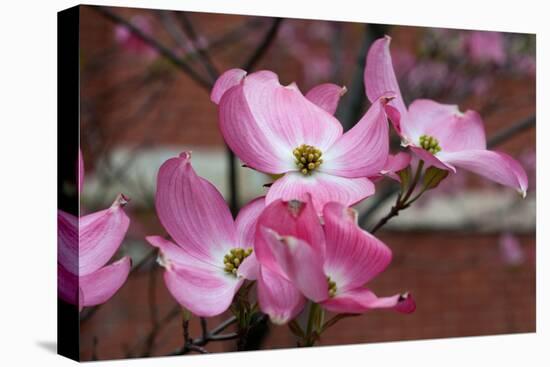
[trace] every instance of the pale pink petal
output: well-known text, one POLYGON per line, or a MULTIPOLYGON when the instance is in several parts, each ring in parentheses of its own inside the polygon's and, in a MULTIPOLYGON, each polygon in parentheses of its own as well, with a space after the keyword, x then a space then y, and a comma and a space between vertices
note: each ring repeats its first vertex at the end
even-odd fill
POLYGON ((58 209, 58 262, 64 269, 64 270, 78 276, 78 267, 79 257, 78 248, 79 244, 78 223, 78 218, 75 216, 58 209))
POLYGON ((460 152, 444 153, 440 155, 442 160, 446 163, 475 173, 500 184, 514 188, 524 197, 525 197, 528 186, 528 179, 525 170, 517 161, 507 154, 500 152, 484 150, 467 150, 460 152))
POLYGON ((79 218, 79 275, 81 276, 89 274, 97 270, 107 263, 111 257, 115 254, 122 242, 129 226, 130 221, 123 209, 127 202, 127 198, 120 194, 110 208, 84 216, 79 218))
POLYGON ((242 277, 248 280, 256 280, 258 277, 260 265, 258 261, 255 253, 254 252, 245 258, 238 268, 237 272, 237 276, 242 277))
POLYGON ((365 312, 372 309, 383 308, 388 308, 403 313, 411 313, 415 311, 416 307, 415 301, 411 295, 407 293, 402 295, 397 294, 393 296, 379 298, 371 291, 365 288, 356 288, 329 299, 321 304, 323 307, 332 312, 339 313, 347 313, 356 314, 365 312))
POLYGON ((79 148, 78 157, 78 192, 81 193, 82 191, 83 186, 84 182, 84 178, 85 170, 84 163, 81 150, 79 148))
POLYGON ((323 214, 326 239, 326 251, 324 267, 325 272, 337 285, 337 294, 362 286, 374 278, 388 266, 392 257, 391 250, 381 241, 369 233, 360 228, 357 223, 357 212, 338 203, 329 203, 324 207, 323 214))
POLYGON ((226 143, 241 161, 251 168, 268 173, 282 173, 296 169, 292 152, 292 148, 285 143, 270 129, 258 121, 252 113, 244 92, 244 85, 237 85, 224 93, 219 105, 219 127, 226 143))
POLYGON ((410 105, 406 122, 401 123, 402 132, 412 144, 419 145, 419 140, 420 136, 425 135, 435 137, 438 141, 442 151, 446 152, 486 148, 486 139, 482 120, 478 113, 470 110, 465 113, 461 113, 456 105, 448 105, 429 100, 420 99, 422 100, 416 100, 410 105))
POLYGON ((367 54, 366 61, 366 65, 364 73, 364 80, 366 93, 370 101, 373 103, 389 92, 395 94, 396 98, 391 101, 389 105, 395 107, 403 119, 406 114, 406 109, 395 74, 393 66, 389 46, 390 48, 391 37, 386 36, 375 41, 371 46, 367 54))
POLYGON ((260 197, 253 200, 243 207, 240 210, 235 221, 235 225, 237 233, 237 246, 245 248, 253 247, 257 221, 260 215, 265 208, 265 197, 260 197))
POLYGON ((291 236, 303 240, 314 247, 315 251, 322 256, 324 255, 324 235, 322 226, 309 195, 305 195, 304 201, 287 201, 277 200, 266 207, 258 220, 255 242, 254 252, 261 264, 282 275, 280 267, 270 250, 270 245, 259 231, 260 228, 269 229, 277 233, 282 236, 291 236))
POLYGON ((284 86, 280 85, 277 76, 272 73, 263 71, 251 74, 243 80, 243 91, 247 104, 256 123, 269 138, 269 142, 273 144, 272 140, 282 142, 286 149, 292 162, 295 160, 292 154, 293 149, 302 144, 312 145, 325 152, 342 134, 342 126, 336 118, 304 97, 295 84, 284 86))
POLYGON ((407 168, 410 164, 412 158, 411 155, 405 152, 400 152, 395 155, 389 154, 385 164, 383 168, 380 172, 380 176, 386 176, 398 182, 402 181, 397 173, 407 168))
POLYGON ((202 268, 209 270, 216 268, 223 271, 223 262, 222 258, 217 265, 204 260, 203 258, 197 257, 186 249, 160 236, 147 236, 146 239, 151 245, 159 249, 159 256, 157 260, 160 265, 168 269, 174 266, 179 267, 185 267, 202 268))
POLYGON ((266 196, 266 203, 268 204, 276 200, 281 199, 286 201, 293 200, 305 200, 307 195, 311 195, 314 206, 317 212, 321 214, 323 206, 327 203, 333 201, 339 202, 347 206, 351 206, 364 199, 374 194, 375 190, 374 184, 368 178, 348 178, 331 175, 321 172, 315 172, 309 176, 305 176, 297 172, 286 173, 282 178, 275 181, 269 190, 266 196))
POLYGON ((295 318, 301 311, 305 304, 305 299, 297 288, 282 277, 262 266, 259 273, 257 287, 258 297, 258 301, 261 311, 268 315, 273 323, 278 324, 283 324, 295 318))
POLYGON ((92 306, 104 303, 109 299, 120 289, 127 279, 132 263, 130 257, 123 257, 123 258, 92 273, 80 277, 79 283, 83 298, 82 302, 82 306, 92 306))
POLYGON ((383 104, 387 103, 387 99, 383 99, 373 103, 373 104, 358 123, 335 142, 335 143, 327 152, 323 154, 323 164, 318 168, 323 172, 334 175, 353 178, 356 177, 367 177, 377 174, 383 167, 389 152, 389 128, 386 115, 383 104))
POLYGON ((408 147, 418 158, 426 163, 426 167, 433 166, 445 170, 447 170, 453 173, 456 173, 456 168, 453 166, 442 161, 442 152, 440 152, 435 155, 424 149, 420 147, 412 146, 412 145, 408 147))
POLYGON ((57 267, 58 271, 57 275, 58 283, 58 297, 64 301, 70 304, 77 305, 79 298, 79 285, 78 276, 73 273, 69 271, 62 265, 58 261, 57 267))
POLYGON ((217 79, 211 92, 210 99, 218 105, 224 93, 232 87, 239 84, 243 80, 247 73, 247 72, 241 69, 231 69, 225 72, 217 79))
POLYGON ((173 266, 165 270, 164 277, 165 283, 168 289, 177 302, 197 316, 206 317, 212 317, 221 314, 229 308, 235 294, 244 281, 243 279, 223 273, 223 270, 212 267, 210 269, 203 267, 196 268, 189 266, 183 267, 173 266))
MULTIPOLYGON (((328 286, 327 279, 323 270, 323 258, 309 243, 291 236, 282 236, 270 229, 263 227, 259 227, 259 231, 268 245, 269 250, 282 271, 282 275, 301 291, 305 297, 315 302, 319 302, 328 298, 328 286)), ((276 269, 269 270, 277 271, 276 269)))
POLYGON ((335 84, 330 83, 326 83, 315 86, 306 93, 306 98, 332 115, 336 112, 340 98, 346 93, 347 89, 343 86, 341 87, 335 84))
POLYGON ((237 237, 232 216, 223 197, 213 185, 197 175, 191 165, 189 153, 183 153, 178 157, 167 160, 160 168, 157 179, 156 208, 159 219, 163 226, 178 245, 194 256, 217 266, 225 254, 237 244, 237 237))

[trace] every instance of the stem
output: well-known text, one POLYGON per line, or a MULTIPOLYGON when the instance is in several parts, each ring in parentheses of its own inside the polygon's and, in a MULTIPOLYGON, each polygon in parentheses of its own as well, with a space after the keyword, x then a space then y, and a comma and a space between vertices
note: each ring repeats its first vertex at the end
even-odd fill
POLYGON ((301 345, 307 347, 313 346, 319 338, 321 332, 324 315, 324 311, 318 303, 311 302, 309 312, 305 338, 303 338, 301 345))

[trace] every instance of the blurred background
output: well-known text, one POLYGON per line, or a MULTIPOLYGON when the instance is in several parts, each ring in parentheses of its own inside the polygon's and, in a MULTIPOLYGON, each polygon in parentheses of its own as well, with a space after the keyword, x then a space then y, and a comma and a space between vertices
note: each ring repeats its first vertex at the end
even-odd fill
MULTIPOLYGON (((536 199, 535 94, 535 35, 292 19, 136 9, 82 6, 80 24, 81 96, 81 146, 86 168, 81 214, 106 208, 120 191, 132 199, 125 209, 131 218, 130 230, 117 256, 131 255, 134 265, 128 281, 114 297, 105 304, 81 312, 81 356, 82 360, 168 355, 183 345, 180 309, 165 288, 155 252, 144 242, 145 235, 166 233, 157 220, 153 204, 157 170, 164 161, 184 150, 193 150, 193 167, 223 193, 233 211, 265 192, 264 184, 271 178, 244 167, 228 154, 217 126, 217 111, 208 94, 218 74, 235 66, 251 70, 268 69, 277 73, 283 85, 295 81, 303 93, 319 83, 330 82, 347 86, 348 92, 342 99, 336 115, 347 130, 357 122, 368 106, 363 87, 364 56, 373 40, 385 34, 392 35, 392 59, 406 104, 418 98, 428 98, 481 112, 491 148, 507 152, 520 161, 527 171, 531 182, 526 200, 515 192, 460 171, 388 223, 377 235, 393 250, 394 261, 371 285, 380 296, 407 290, 415 295, 418 310, 409 316, 381 310, 341 321, 324 334, 320 345, 390 341, 526 332, 535 332, 535 203, 536 199)), ((360 224, 368 229, 390 210, 398 190, 393 182, 379 181, 376 195, 359 204, 360 224)), ((286 326, 267 325, 255 338, 261 349, 293 347, 296 341, 286 326)), ((212 342, 205 347, 211 352, 235 351, 235 342, 212 342)), ((200 336, 198 320, 192 320, 191 335, 200 336)), ((393 150, 398 151, 399 140, 392 135, 393 150)), ((228 315, 208 321, 212 327, 228 315)))

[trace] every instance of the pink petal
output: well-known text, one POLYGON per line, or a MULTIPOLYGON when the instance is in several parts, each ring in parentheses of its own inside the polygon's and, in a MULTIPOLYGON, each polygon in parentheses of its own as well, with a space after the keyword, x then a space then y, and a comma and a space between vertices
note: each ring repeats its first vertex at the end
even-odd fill
MULTIPOLYGON (((167 287, 174 298, 183 306, 198 316, 210 317, 224 312, 229 306, 235 294, 244 281, 243 277, 236 277, 225 273, 223 267, 223 260, 219 259, 219 265, 214 265, 196 257, 185 249, 159 236, 150 236, 145 239, 160 250, 159 262, 165 269, 164 279, 167 287)), ((242 262, 240 269, 246 262, 242 262)))
POLYGON ((78 276, 73 273, 69 271, 62 265, 58 261, 58 271, 57 275, 58 283, 58 297, 64 301, 70 304, 77 305, 79 298, 79 285, 78 276))
POLYGON ((81 193, 82 191, 83 186, 84 182, 84 174, 85 172, 84 163, 81 150, 79 148, 78 157, 78 192, 81 193))
POLYGON ((79 282, 83 298, 82 302, 82 306, 92 306, 104 303, 114 295, 122 286, 125 282, 131 269, 131 260, 129 257, 125 257, 92 273, 80 277, 79 282))
POLYGON ((366 61, 366 65, 364 73, 364 80, 366 93, 370 101, 373 103, 389 92, 397 96, 388 104, 397 110, 402 118, 406 115, 406 108, 397 81, 392 63, 389 47, 390 47, 391 37, 386 36, 375 41, 370 48, 367 54, 366 61))
POLYGON ((333 115, 336 112, 340 98, 344 95, 347 91, 346 87, 342 86, 343 87, 330 83, 324 83, 326 84, 321 84, 314 87, 307 92, 305 97, 309 100, 329 113, 333 115))
POLYGON ((235 221, 239 247, 247 248, 254 246, 254 241, 256 229, 256 225, 259 217, 265 208, 265 197, 259 197, 250 202, 240 210, 235 221))
POLYGON ((525 261, 525 256, 520 243, 518 237, 511 233, 508 232, 501 235, 499 239, 499 246, 502 260, 506 265, 515 266, 521 265, 525 261))
POLYGON ((367 197, 371 196, 375 192, 375 188, 372 182, 366 178, 349 178, 341 177, 320 172, 315 172, 311 175, 305 176, 297 172, 291 172, 276 180, 270 188, 266 196, 266 203, 269 204, 276 200, 281 199, 286 201, 293 200, 298 200, 305 201, 307 194, 311 195, 314 207, 318 213, 321 213, 323 207, 326 203, 334 201, 339 202, 347 206, 351 206, 367 197))
POLYGON ((268 315, 273 323, 280 325, 285 323, 295 318, 301 311, 305 304, 305 299, 297 288, 282 277, 264 267, 261 266, 257 284, 258 300, 261 311, 268 315))
POLYGON ((342 126, 336 118, 304 97, 295 84, 281 86, 275 73, 267 72, 256 72, 245 78, 243 89, 248 106, 256 122, 265 131, 269 131, 287 147, 288 152, 293 162, 292 150, 302 144, 310 144, 325 152, 342 134, 342 126))
POLYGON ((274 231, 260 226, 259 231, 268 245, 269 250, 282 271, 283 276, 288 280, 302 292, 306 298, 319 302, 325 300, 328 296, 328 285, 326 277, 323 270, 323 259, 320 253, 316 251, 309 243, 291 236, 281 236, 274 231))
POLYGON ((445 170, 447 170, 453 173, 457 173, 455 167, 442 161, 442 152, 440 152, 435 155, 424 149, 420 147, 410 145, 409 148, 417 157, 425 162, 427 167, 432 166, 445 170))
POLYGON ((203 317, 212 317, 221 314, 229 308, 235 294, 242 284, 244 280, 230 275, 224 274, 222 269, 190 266, 184 267, 174 266, 165 270, 164 277, 165 283, 168 289, 177 302, 196 315, 203 317))
POLYGON ((232 216, 222 196, 212 184, 197 175, 191 165, 189 153, 182 153, 179 157, 173 158, 166 161, 159 170, 157 181, 156 204, 156 209, 161 223, 176 243, 191 255, 217 266, 226 253, 237 244, 237 237, 232 216))
POLYGON ((447 152, 476 149, 486 149, 486 140, 483 123, 478 113, 470 110, 465 113, 461 113, 456 105, 451 105, 441 104, 431 100, 415 100, 409 107, 407 120, 401 124, 403 133, 412 144, 419 145, 419 139, 421 135, 427 135, 435 137, 438 141, 442 151, 447 152))
POLYGON ((500 184, 514 188, 524 197, 525 197, 528 186, 528 179, 525 171, 521 165, 514 159, 510 156, 501 152, 485 150, 468 150, 466 151, 447 153, 441 154, 441 158, 445 163, 459 167, 477 174, 500 184))
POLYGON ((214 103, 219 104, 220 101, 224 93, 232 87, 239 84, 243 80, 247 73, 247 72, 241 69, 230 69, 222 74, 216 81, 212 90, 210 98, 214 103))
POLYGON ((339 138, 336 142, 323 156, 324 163, 319 167, 322 172, 344 177, 367 177, 377 174, 383 167, 389 152, 389 129, 387 121, 387 117, 384 108, 384 104, 387 103, 387 98, 373 103, 361 120, 349 131, 339 138))
POLYGON ((410 164, 412 158, 411 155, 405 152, 400 152, 395 155, 389 154, 385 164, 383 168, 380 172, 380 176, 386 176, 398 182, 402 182, 397 172, 401 171, 407 168, 410 164))
POLYGON ((282 236, 292 236, 308 243, 315 248, 315 252, 324 255, 324 235, 321 223, 318 217, 309 195, 306 195, 304 201, 286 201, 278 200, 267 206, 260 216, 258 220, 255 242, 254 252, 261 264, 280 274, 283 273, 280 267, 273 255, 270 248, 270 243, 266 239, 259 231, 260 228, 269 229, 277 233, 282 236))
POLYGON ((392 257, 391 250, 381 241, 369 233, 361 229, 358 225, 355 211, 338 203, 329 203, 324 207, 323 216, 325 221, 326 249, 324 268, 325 272, 337 284, 337 294, 362 286, 374 278, 388 266, 392 257))
POLYGON ((58 262, 64 269, 66 271, 75 275, 78 275, 78 255, 79 257, 78 248, 79 244, 78 227, 78 218, 70 214, 60 210, 58 210, 58 262))
POLYGON ((414 300, 410 294, 398 295, 387 297, 378 297, 371 291, 365 288, 356 288, 334 297, 322 303, 323 307, 332 312, 339 313, 351 313, 353 314, 362 313, 372 309, 381 308, 389 308, 402 313, 411 313, 415 311, 416 307, 414 300))
POLYGON ((123 209, 127 202, 127 200, 123 195, 119 195, 110 208, 84 216, 79 218, 79 275, 81 276, 89 274, 96 271, 108 262, 111 257, 115 254, 122 242, 129 226, 130 221, 123 209))
POLYGON ((255 253, 250 254, 241 264, 238 268, 237 272, 237 276, 241 277, 248 280, 255 280, 258 278, 259 270, 260 266, 255 253))
POLYGON ((255 118, 244 93, 244 86, 240 84, 225 92, 219 104, 219 126, 224 139, 233 152, 248 166, 257 170, 268 173, 282 173, 296 169, 292 155, 292 148, 282 141, 280 137, 255 118))

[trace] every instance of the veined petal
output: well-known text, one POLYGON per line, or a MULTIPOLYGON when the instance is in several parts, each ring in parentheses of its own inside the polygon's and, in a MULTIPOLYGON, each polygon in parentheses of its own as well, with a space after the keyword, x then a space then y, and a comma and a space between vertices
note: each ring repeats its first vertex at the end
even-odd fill
POLYGON ((223 269, 223 260, 220 259, 219 263, 217 265, 207 261, 202 258, 198 257, 191 253, 185 248, 178 245, 160 236, 147 236, 146 239, 151 245, 159 249, 159 256, 157 260, 158 263, 165 268, 169 269, 174 266, 179 267, 184 267, 203 268, 209 270, 217 267, 221 272, 223 269))
POLYGON ((83 298, 82 302, 82 306, 92 306, 104 303, 109 299, 122 287, 128 276, 131 266, 131 260, 128 256, 123 258, 92 273, 80 277, 79 283, 83 298))
POLYGON ((218 105, 224 93, 228 90, 234 86, 239 84, 243 80, 247 73, 246 71, 241 69, 235 68, 236 69, 231 69, 223 73, 216 81, 210 95, 211 101, 218 105))
POLYGON ((293 149, 302 144, 312 145, 325 152, 342 134, 342 127, 338 120, 329 113, 305 98, 295 84, 284 86, 280 85, 276 74, 266 71, 254 73, 245 78, 243 84, 243 91, 249 108, 256 123, 270 138, 283 143, 286 148, 289 159, 293 162, 294 158, 292 154, 293 149))
POLYGON ((372 309, 381 308, 388 308, 403 313, 411 313, 415 311, 416 307, 414 300, 410 294, 396 295, 388 297, 378 297, 371 291, 365 288, 357 288, 338 295, 322 303, 323 307, 332 312, 339 313, 351 313, 353 314, 362 313, 372 309))
POLYGON ((335 84, 330 83, 326 83, 315 86, 306 93, 306 98, 332 115, 336 112, 340 98, 347 92, 347 88, 343 86, 341 87, 335 84))
POLYGON ((405 152, 400 152, 394 155, 389 154, 385 164, 379 175, 374 177, 380 178, 382 176, 386 176, 398 182, 402 182, 397 172, 401 171, 409 166, 412 158, 411 155, 405 152))
POLYGON ((275 259, 286 279, 288 280, 302 292, 306 298, 319 302, 325 300, 328 296, 328 286, 327 279, 323 270, 323 259, 319 253, 307 242, 291 236, 281 236, 274 231, 264 227, 260 227, 259 230, 267 243, 270 251, 275 259))
POLYGON ((375 277, 387 267, 391 261, 392 256, 391 251, 384 243, 369 233, 360 228, 357 223, 357 212, 338 203, 328 203, 323 209, 324 226, 326 238, 326 252, 324 266, 325 273, 336 283, 338 294, 364 285, 375 277))
POLYGON ((409 148, 418 158, 426 163, 426 166, 433 166, 445 170, 447 170, 453 173, 456 173, 456 168, 453 166, 442 161, 442 152, 440 152, 435 155, 420 147, 410 145, 409 148))
POLYGON ((223 257, 237 242, 237 237, 232 216, 227 205, 219 191, 210 183, 197 175, 191 165, 189 153, 183 153, 178 157, 169 159, 160 167, 157 180, 156 209, 161 223, 177 244, 195 257, 218 266, 223 257))
POLYGON ((62 264, 58 262, 57 266, 58 270, 57 276, 58 282, 58 297, 64 301, 70 304, 77 305, 79 298, 79 285, 78 276, 71 272, 66 269, 62 264))
POLYGON ((367 95, 372 104, 388 92, 395 94, 396 98, 389 102, 389 105, 394 107, 399 113, 402 119, 406 114, 406 109, 395 74, 393 66, 389 46, 390 48, 391 37, 386 36, 375 41, 371 46, 367 54, 366 61, 366 65, 364 73, 364 82, 367 95))
POLYGON ((165 283, 169 291, 179 304, 183 306, 197 316, 206 317, 212 317, 221 314, 229 308, 235 294, 242 284, 245 279, 222 273, 224 271, 213 267, 209 268, 188 266, 186 267, 173 266, 165 271, 164 276, 165 283))
POLYGON ((375 101, 359 122, 350 130, 338 139, 335 143, 323 156, 324 163, 319 167, 321 171, 330 174, 345 177, 367 177, 377 174, 383 167, 389 152, 389 129, 384 105, 389 99, 383 98, 380 100, 375 101))
POLYGON ((79 259, 78 246, 79 246, 78 221, 77 217, 58 209, 58 262, 64 269, 64 270, 78 276, 79 259))
POLYGON ((225 92, 219 103, 219 126, 224 139, 233 152, 249 167, 267 173, 279 174, 296 169, 291 151, 295 147, 290 147, 285 143, 271 130, 258 121, 252 113, 244 92, 244 86, 240 84, 225 92))
POLYGON ((265 208, 265 197, 262 196, 253 200, 243 207, 240 210, 235 221, 238 240, 237 244, 240 247, 246 248, 254 246, 254 240, 256 229, 256 225, 260 215, 265 208))
POLYGON ((257 286, 258 300, 261 311, 268 315, 273 323, 280 325, 285 323, 295 318, 301 311, 305 304, 305 299, 298 289, 282 277, 264 267, 260 267, 257 286))
POLYGON ((269 243, 260 231, 261 228, 272 230, 282 236, 292 236, 302 240, 311 245, 316 253, 324 257, 324 234, 320 220, 311 201, 311 197, 307 193, 302 201, 288 201, 278 200, 267 206, 260 216, 257 226, 254 245, 254 252, 261 264, 278 273, 283 274, 281 269, 271 251, 269 243))
POLYGON ((79 275, 81 276, 89 274, 97 270, 107 263, 110 258, 115 254, 122 242, 129 226, 130 221, 123 209, 127 202, 127 200, 123 195, 119 195, 110 208, 84 216, 79 218, 79 275))
POLYGON ((309 176, 305 176, 297 172, 291 172, 276 180, 270 188, 266 196, 266 203, 269 204, 274 201, 280 199, 287 201, 292 200, 305 200, 307 195, 310 194, 314 206, 317 213, 321 213, 324 205, 329 202, 339 202, 347 206, 351 206, 367 197, 371 196, 375 191, 374 185, 368 178, 348 178, 336 176, 321 172, 315 172, 309 176))
POLYGON ((482 120, 478 113, 470 110, 465 113, 461 113, 456 105, 452 105, 442 104, 431 100, 419 99, 410 104, 406 122, 402 123, 401 126, 404 135, 414 144, 418 145, 420 136, 425 135, 435 137, 438 141, 442 151, 447 152, 476 149, 486 149, 486 139, 482 120))
POLYGON ((237 272, 237 276, 241 277, 248 280, 256 280, 258 277, 260 265, 254 252, 247 257, 243 261, 238 268, 237 272))
POLYGON ((467 150, 459 152, 442 153, 441 158, 445 163, 459 167, 477 174, 497 183, 514 188, 524 197, 525 197, 528 186, 528 179, 525 170, 517 161, 507 154, 501 152, 485 150, 467 150))

